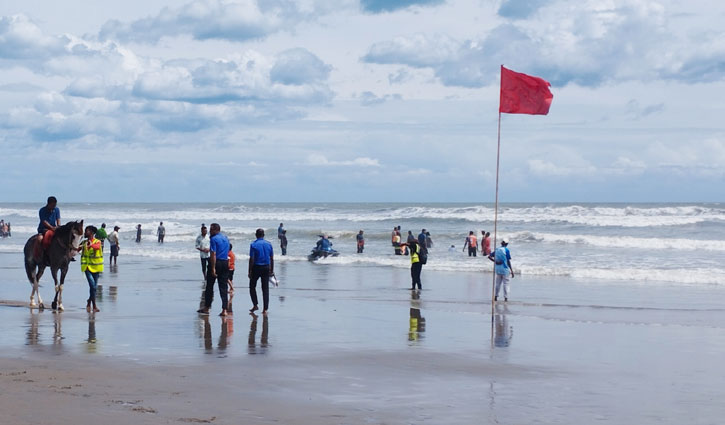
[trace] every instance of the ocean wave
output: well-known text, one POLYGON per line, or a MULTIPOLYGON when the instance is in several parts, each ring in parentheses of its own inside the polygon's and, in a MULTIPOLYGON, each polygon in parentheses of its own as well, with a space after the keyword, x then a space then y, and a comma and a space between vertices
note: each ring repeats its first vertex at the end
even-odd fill
MULTIPOLYGON (((494 210, 491 206, 415 206, 380 208, 372 208, 362 204, 342 207, 328 206, 305 207, 293 206, 219 206, 209 209, 193 206, 185 206, 175 209, 123 206, 111 208, 105 205, 96 206, 90 205, 80 208, 73 206, 63 209, 63 217, 82 217, 91 222, 123 223, 122 227, 134 226, 140 222, 144 227, 155 228, 159 221, 164 221, 168 227, 181 222, 187 223, 191 221, 197 223, 252 221, 265 222, 294 222, 307 221, 324 223, 341 221, 356 222, 397 222, 403 220, 439 220, 484 223, 493 222, 494 210)), ((699 205, 665 206, 608 206, 553 205, 549 206, 501 206, 499 217, 502 223, 564 223, 593 226, 635 227, 672 226, 712 222, 725 223, 725 208, 699 205)), ((0 217, 14 217, 37 218, 37 208, 0 208, 0 217)))
POLYGON ((625 236, 599 236, 591 235, 559 234, 532 232, 525 231, 511 233, 509 236, 512 240, 526 242, 536 242, 570 244, 580 244, 598 247, 611 248, 632 248, 653 250, 672 249, 718 251, 725 251, 725 241, 719 240, 700 240, 680 238, 645 238, 625 236))

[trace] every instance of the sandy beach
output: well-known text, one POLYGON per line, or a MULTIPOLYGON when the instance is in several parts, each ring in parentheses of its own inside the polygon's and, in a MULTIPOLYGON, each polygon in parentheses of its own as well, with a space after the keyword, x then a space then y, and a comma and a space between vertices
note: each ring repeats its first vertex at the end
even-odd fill
MULTIPOLYGON (((202 279, 197 261, 167 261, 161 264, 139 257, 122 257, 117 269, 108 269, 103 278, 98 314, 90 315, 83 310, 88 288, 79 271, 72 268, 66 284, 64 313, 32 311, 22 306, 30 293, 17 254, 0 253, 2 276, 0 387, 0 406, 7 424, 248 423, 350 424, 485 423, 718 423, 724 413, 720 358, 725 346, 724 290, 718 286, 685 288, 673 285, 656 287, 622 282, 583 282, 572 279, 515 278, 512 303, 497 305, 492 327, 490 312, 490 275, 423 270, 423 292, 410 293, 408 270, 300 262, 280 263, 277 273, 283 283, 272 291, 269 317, 248 315, 248 292, 244 281, 237 281, 232 318, 196 315, 202 279)), ((41 293, 48 300, 53 288, 47 279, 41 293)))

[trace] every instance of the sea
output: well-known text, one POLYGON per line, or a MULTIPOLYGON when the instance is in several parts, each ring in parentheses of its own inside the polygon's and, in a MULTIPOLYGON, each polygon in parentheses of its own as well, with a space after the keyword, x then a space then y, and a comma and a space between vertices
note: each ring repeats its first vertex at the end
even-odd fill
MULTIPOLYGON (((328 234, 341 256, 320 260, 331 265, 384 268, 407 268, 411 265, 406 257, 396 256, 391 245, 391 232, 395 226, 401 226, 404 241, 409 230, 417 236, 424 227, 430 233, 433 243, 426 269, 474 273, 492 273, 492 263, 481 256, 472 259, 461 249, 470 230, 480 236, 482 229, 494 233, 494 208, 492 204, 292 203, 82 203, 60 203, 62 221, 79 220, 98 226, 105 222, 109 232, 116 225, 121 226, 121 256, 143 257, 163 263, 198 258, 194 245, 202 224, 218 223, 233 245, 239 261, 244 259, 257 228, 265 229, 267 239, 274 243, 277 262, 303 262, 321 234, 328 234), (288 256, 281 256, 277 239, 277 226, 284 223, 289 242, 288 256), (364 230, 366 244, 364 253, 356 254, 356 234, 364 230), (166 229, 165 243, 157 244, 156 231, 161 221, 166 229), (135 242, 137 224, 142 225, 142 242, 135 242)), ((725 285, 725 203, 662 204, 578 203, 574 204, 508 203, 500 205, 497 238, 508 237, 514 270, 521 276, 569 277, 582 282, 626 281, 636 285, 725 285)), ((0 239, 0 252, 21 252, 24 242, 36 232, 40 203, 0 203, 0 218, 11 223, 12 237, 0 239)))

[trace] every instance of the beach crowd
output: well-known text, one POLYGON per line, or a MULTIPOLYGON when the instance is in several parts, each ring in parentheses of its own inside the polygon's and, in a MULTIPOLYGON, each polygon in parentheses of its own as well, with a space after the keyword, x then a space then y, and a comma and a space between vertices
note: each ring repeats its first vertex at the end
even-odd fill
MULTIPOLYGON (((217 286, 222 305, 220 316, 231 314, 230 298, 234 295, 235 256, 232 245, 218 223, 213 223, 208 227, 203 222, 195 242, 195 248, 199 253, 204 284, 203 299, 197 313, 208 316, 214 297, 214 286, 217 286)), ((81 255, 81 268, 89 282, 89 297, 87 301, 87 311, 99 312, 94 299, 99 276, 103 271, 103 255, 106 239, 110 246, 109 265, 116 266, 120 249, 119 226, 115 226, 109 234, 106 229, 106 224, 102 223, 99 229, 92 225, 85 226, 83 240, 77 250, 81 255)), ((274 274, 274 250, 271 243, 265 239, 265 230, 260 228, 255 231, 255 240, 250 244, 248 265, 249 293, 252 304, 251 314, 260 309, 256 289, 257 283, 261 281, 263 315, 267 315, 269 308, 269 284, 279 284, 274 274)), ((509 300, 509 277, 514 278, 508 239, 502 238, 500 247, 492 251, 489 231, 481 231, 480 245, 475 231, 470 231, 463 244, 463 251, 468 250, 468 257, 476 257, 478 252, 495 264, 494 271, 496 276, 495 295, 496 302, 502 285, 504 292, 504 302, 509 300)), ((391 242, 394 254, 409 256, 411 265, 411 290, 422 290, 421 274, 423 265, 427 264, 429 252, 433 246, 432 234, 424 228, 416 237, 410 229, 404 243, 401 238, 401 226, 396 226, 391 233, 391 242)), ((39 211, 39 222, 36 248, 47 250, 56 229, 61 226, 61 217, 56 198, 51 196, 39 211)), ((332 248, 331 237, 322 233, 313 253, 322 254, 308 257, 312 261, 330 254, 339 255, 332 248)), ((280 222, 277 232, 281 255, 287 255, 288 240, 285 226, 280 222)), ((363 253, 365 246, 364 230, 360 230, 356 237, 357 254, 363 253)), ((163 245, 166 233, 165 225, 161 221, 156 232, 157 242, 163 245)), ((10 236, 10 224, 0 220, 0 229, 3 237, 10 236)), ((142 238, 142 225, 137 224, 135 242, 140 243, 142 238)), ((455 252, 455 246, 451 245, 448 252, 455 252)), ((42 259, 45 254, 39 254, 35 255, 42 259)))

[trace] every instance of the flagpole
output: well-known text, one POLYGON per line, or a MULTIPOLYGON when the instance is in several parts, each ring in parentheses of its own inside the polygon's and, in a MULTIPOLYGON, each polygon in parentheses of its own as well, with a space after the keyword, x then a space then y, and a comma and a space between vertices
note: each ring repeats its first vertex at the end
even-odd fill
MULTIPOLYGON (((496 170, 496 179, 494 217, 494 241, 493 245, 494 253, 497 246, 497 228, 498 210, 499 188, 500 151, 501 114, 501 113, 499 110, 498 121, 497 153, 496 170)), ((492 327, 494 322, 495 288, 495 279, 496 281, 495 264, 493 270, 491 298, 491 319, 492 327)))

